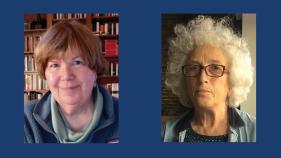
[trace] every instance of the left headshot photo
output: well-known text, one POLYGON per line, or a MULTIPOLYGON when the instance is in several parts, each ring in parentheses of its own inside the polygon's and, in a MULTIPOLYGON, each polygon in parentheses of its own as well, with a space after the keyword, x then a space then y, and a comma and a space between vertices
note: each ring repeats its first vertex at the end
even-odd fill
POLYGON ((119 98, 119 71, 118 58, 119 54, 118 50, 119 42, 119 13, 29 13, 24 15, 24 144, 31 144, 55 143, 62 144, 93 143, 119 143, 119 98))

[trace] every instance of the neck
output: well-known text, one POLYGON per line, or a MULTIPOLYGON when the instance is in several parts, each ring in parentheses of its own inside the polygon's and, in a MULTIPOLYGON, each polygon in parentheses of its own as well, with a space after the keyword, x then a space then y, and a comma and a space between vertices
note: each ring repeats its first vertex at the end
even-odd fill
POLYGON ((191 122, 191 126, 194 131, 200 134, 205 135, 214 136, 219 135, 223 135, 227 133, 228 131, 228 109, 226 105, 222 105, 222 106, 215 107, 210 108, 210 109, 198 107, 195 108, 194 115, 191 122))
POLYGON ((62 111, 70 129, 75 132, 81 131, 91 120, 93 116, 95 108, 93 101, 92 101, 87 104, 79 106, 70 106, 71 107, 70 109, 68 105, 66 109, 65 107, 66 106, 61 106, 62 111))

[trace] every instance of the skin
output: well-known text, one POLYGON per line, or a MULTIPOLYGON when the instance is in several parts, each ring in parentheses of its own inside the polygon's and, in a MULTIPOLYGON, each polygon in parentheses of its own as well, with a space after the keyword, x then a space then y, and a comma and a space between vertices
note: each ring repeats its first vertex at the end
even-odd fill
POLYGON ((92 90, 96 83, 96 79, 97 77, 96 72, 90 69, 80 55, 81 53, 78 49, 74 49, 70 50, 68 49, 65 56, 61 58, 56 58, 48 60, 47 66, 45 72, 46 79, 51 92, 55 99, 58 103, 68 123, 70 129, 74 131, 80 131, 91 119, 93 115, 94 111, 94 102, 92 98, 92 90))
MULTIPOLYGON (((198 76, 192 77, 186 77, 185 80, 188 95, 194 107, 195 111, 194 115, 191 122, 191 126, 194 131, 200 134, 204 135, 213 136, 227 134, 228 130, 228 119, 227 106, 226 101, 229 93, 229 89, 228 76, 226 72, 222 77, 211 77, 206 74, 203 69, 198 76)), ((211 64, 216 64, 225 65, 227 70, 228 61, 227 59, 221 50, 209 44, 203 44, 195 49, 186 59, 186 64, 199 64, 205 66, 211 64)))

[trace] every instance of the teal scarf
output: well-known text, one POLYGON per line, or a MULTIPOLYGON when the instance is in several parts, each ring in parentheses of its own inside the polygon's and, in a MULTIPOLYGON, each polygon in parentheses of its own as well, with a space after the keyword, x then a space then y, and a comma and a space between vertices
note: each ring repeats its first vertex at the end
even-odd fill
POLYGON ((61 112, 60 106, 56 101, 52 95, 51 97, 51 109, 52 123, 54 130, 58 137, 60 142, 63 143, 83 143, 94 129, 98 126, 99 120, 102 112, 103 106, 103 99, 102 95, 99 90, 97 86, 96 88, 96 96, 94 106, 95 104, 95 110, 93 116, 91 120, 81 131, 77 132, 72 131, 69 127, 67 122, 62 111, 61 112))

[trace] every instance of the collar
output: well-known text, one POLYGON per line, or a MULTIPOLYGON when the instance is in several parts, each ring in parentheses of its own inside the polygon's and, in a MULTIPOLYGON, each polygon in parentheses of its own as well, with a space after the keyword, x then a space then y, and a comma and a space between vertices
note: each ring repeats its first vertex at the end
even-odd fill
MULTIPOLYGON (((48 92, 44 94, 44 95, 38 102, 35 106, 33 111, 33 115, 36 121, 47 131, 54 134, 52 125, 51 120, 51 93, 49 90, 48 92)), ((114 105, 112 97, 108 91, 104 88, 101 86, 99 86, 99 89, 103 98, 103 102, 104 106, 103 107, 99 125, 98 126, 97 130, 101 129, 107 126, 108 126, 116 121, 116 118, 114 110, 114 105)), ((95 93, 94 92, 95 88, 93 88, 93 92, 92 93, 94 98, 95 93)))
POLYGON ((234 128, 238 128, 244 126, 245 124, 245 123, 240 114, 240 111, 238 109, 234 108, 230 107, 232 108, 229 108, 229 121, 230 127, 234 128))
MULTIPOLYGON (((237 140, 238 134, 237 132, 239 128, 244 126, 245 125, 245 121, 242 118, 240 114, 241 113, 238 109, 231 107, 230 106, 228 111, 229 115, 230 134, 230 138, 229 139, 234 141, 237 140)), ((183 141, 186 133, 186 126, 191 120, 193 115, 194 109, 192 108, 190 108, 176 120, 175 125, 175 132, 179 134, 177 139, 179 140, 177 141, 183 141)))
POLYGON ((60 142, 67 143, 80 143, 86 140, 86 139, 91 132, 93 130, 97 127, 101 114, 103 106, 103 98, 101 94, 98 85, 95 89, 95 98, 94 100, 95 110, 91 119, 89 123, 79 132, 74 132, 69 129, 68 124, 66 120, 62 111, 61 110, 59 105, 55 100, 53 96, 51 98, 51 110, 52 116, 51 114, 53 128, 60 140, 60 142))

